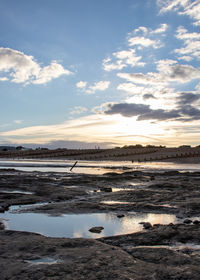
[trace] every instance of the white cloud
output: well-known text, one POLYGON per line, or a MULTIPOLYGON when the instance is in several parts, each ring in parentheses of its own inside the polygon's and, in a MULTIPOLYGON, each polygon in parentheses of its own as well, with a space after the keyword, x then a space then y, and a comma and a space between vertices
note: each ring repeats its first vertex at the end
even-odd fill
POLYGON ((182 40, 183 40, 184 47, 183 48, 175 49, 174 52, 181 56, 179 59, 187 58, 184 60, 188 61, 191 60, 190 58, 194 57, 198 59, 199 59, 200 55, 200 33, 195 32, 191 33, 188 32, 184 27, 180 26, 177 30, 176 38, 182 40))
POLYGON ((145 64, 144 62, 140 62, 140 61, 142 57, 135 54, 135 50, 134 49, 130 49, 128 50, 124 50, 117 52, 113 53, 114 56, 119 59, 119 61, 123 62, 124 63, 126 64, 124 65, 129 65, 133 67, 136 66, 144 66, 145 64))
POLYGON ((8 81, 8 78, 6 77, 0 77, 0 81, 8 81))
POLYGON ((162 34, 167 30, 168 26, 168 25, 164 23, 165 24, 160 24, 160 26, 154 30, 151 29, 143 26, 141 26, 133 30, 132 32, 128 33, 127 42, 127 49, 124 49, 120 51, 114 52, 111 54, 113 55, 104 59, 102 64, 105 71, 120 70, 124 69, 126 67, 143 67, 146 63, 142 61, 142 55, 138 55, 138 51, 142 51, 143 48, 151 47, 155 49, 163 47, 163 44, 160 39, 162 34), (143 34, 140 36, 138 35, 143 34))
POLYGON ((115 61, 114 64, 111 59, 111 58, 104 59, 103 62, 103 67, 105 71, 120 70, 128 66, 134 67, 135 66, 143 67, 145 64, 145 63, 140 61, 142 57, 143 56, 137 56, 134 49, 127 49, 129 50, 124 50, 112 53, 115 61))
POLYGON ((158 85, 166 83, 162 78, 159 73, 149 73, 145 74, 141 73, 118 73, 117 76, 121 78, 126 79, 126 80, 137 84, 148 85, 158 85))
POLYGON ((157 66, 158 72, 150 72, 146 74, 140 73, 118 73, 117 76, 126 80, 137 84, 148 85, 166 85, 169 83, 173 82, 186 83, 191 81, 195 79, 200 79, 200 70, 193 67, 194 66, 188 65, 181 65, 177 63, 173 60, 161 60, 157 62, 157 66))
POLYGON ((177 12, 180 15, 186 15, 190 17, 194 22, 194 25, 200 25, 200 1, 198 0, 157 0, 157 3, 160 7, 161 14, 172 10, 177 12))
POLYGON ((80 106, 75 106, 71 112, 70 113, 71 115, 85 113, 83 112, 87 112, 87 108, 80 106))
POLYGON ((137 33, 136 34, 140 32, 144 33, 145 35, 148 31, 148 28, 144 27, 145 26, 141 26, 133 31, 135 32, 133 33, 137 33))
POLYGON ((80 82, 76 83, 76 87, 82 89, 86 87, 87 86, 87 82, 85 81, 78 81, 80 82))
POLYGON ((168 25, 166 24, 161 24, 160 27, 159 27, 156 29, 151 31, 150 33, 153 34, 158 34, 163 33, 168 29, 168 25))
POLYGON ((63 75, 68 75, 73 74, 68 70, 63 68, 63 66, 59 64, 55 61, 52 61, 50 65, 42 67, 36 62, 33 56, 29 56, 19 51, 7 48, 0 47, 0 73, 4 73, 5 77, 1 77, 1 81, 10 79, 12 83, 37 84, 44 84, 50 81, 63 75))
POLYGON ((14 120, 14 123, 19 124, 20 124, 24 121, 20 120, 14 120))
POLYGON ((68 70, 65 70, 62 65, 58 64, 56 61, 52 61, 50 65, 42 68, 39 73, 37 77, 32 83, 35 84, 44 84, 52 80, 53 79, 60 77, 62 75, 69 75, 72 73, 68 70))
POLYGON ((81 89, 83 91, 88 94, 93 94, 97 91, 103 91, 107 89, 108 87, 109 89, 110 81, 100 81, 93 83, 95 84, 89 85, 88 84, 88 83, 84 81, 81 81, 76 84, 77 88, 81 89))
POLYGON ((162 43, 158 40, 153 40, 148 38, 142 37, 132 37, 128 39, 129 46, 134 46, 138 45, 144 47, 148 47, 152 46, 154 48, 159 48, 161 44, 162 43))
POLYGON ((89 86, 87 90, 85 91, 89 94, 92 94, 96 92, 97 91, 102 91, 106 90, 109 86, 110 85, 110 81, 98 81, 100 82, 95 82, 93 85, 89 86))
POLYGON ((118 60, 114 63, 110 62, 112 61, 111 58, 106 58, 108 59, 104 59, 102 64, 103 66, 103 68, 104 70, 110 72, 108 71, 117 70, 121 70, 125 67, 128 66, 121 61, 123 60, 118 60))
POLYGON ((190 56, 182 56, 177 58, 180 60, 184 60, 188 62, 194 59, 190 56))
POLYGON ((130 94, 140 94, 144 92, 145 88, 146 87, 136 85, 132 83, 122 83, 118 85, 117 90, 121 90, 126 92, 130 94))

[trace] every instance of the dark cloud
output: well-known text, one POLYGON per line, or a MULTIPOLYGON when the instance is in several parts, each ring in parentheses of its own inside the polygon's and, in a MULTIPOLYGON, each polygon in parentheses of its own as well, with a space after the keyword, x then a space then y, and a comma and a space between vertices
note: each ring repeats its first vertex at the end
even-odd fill
POLYGON ((103 113, 110 115, 116 114, 120 114, 126 117, 138 116, 139 115, 149 113, 151 112, 151 108, 150 110, 149 105, 140 104, 128 103, 118 103, 114 104, 111 103, 107 104, 107 108, 105 112, 103 113))
POLYGON ((200 74, 199 70, 195 69, 195 68, 189 65, 183 65, 175 64, 177 65, 169 66, 169 68, 171 71, 170 75, 168 76, 172 79, 179 80, 186 80, 190 79, 190 80, 198 78, 200 78, 200 74))
POLYGON ((182 92, 184 93, 180 93, 179 97, 177 99, 179 107, 180 106, 188 104, 191 104, 199 100, 200 100, 200 94, 190 93, 186 93, 182 92))
POLYGON ((143 97, 144 100, 148 99, 152 99, 150 98, 155 99, 156 99, 153 94, 144 94, 143 97))
POLYGON ((137 119, 140 120, 157 120, 161 121, 166 120, 179 118, 181 116, 177 110, 166 111, 162 109, 157 109, 159 110, 151 110, 151 112, 141 115, 139 115, 137 119))
POLYGON ((180 107, 180 112, 185 116, 189 117, 188 121, 189 120, 199 120, 200 118, 200 111, 199 109, 194 107, 190 105, 187 105, 183 106, 181 109, 180 107))
POLYGON ((138 116, 137 120, 141 121, 142 120, 160 120, 160 121, 164 120, 173 119, 181 117, 181 116, 177 110, 166 111, 162 109, 158 109, 156 110, 150 109, 149 105, 129 103, 120 103, 116 104, 107 104, 107 108, 105 112, 103 113, 112 115, 113 114, 120 114, 123 116, 127 117, 138 116))

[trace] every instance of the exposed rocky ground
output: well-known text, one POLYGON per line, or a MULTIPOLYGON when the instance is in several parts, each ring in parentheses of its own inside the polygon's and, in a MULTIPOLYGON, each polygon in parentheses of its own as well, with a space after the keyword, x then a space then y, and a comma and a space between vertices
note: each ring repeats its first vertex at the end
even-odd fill
POLYGON ((9 210, 10 205, 20 205, 46 202, 46 204, 17 211, 28 211, 58 215, 69 213, 81 213, 116 212, 121 219, 131 211, 147 213, 168 213, 173 214, 180 218, 180 224, 158 225, 152 225, 144 222, 144 230, 137 233, 125 235, 101 238, 96 240, 86 239, 52 238, 33 233, 5 230, 3 222, 0 222, 0 268, 2 280, 21 279, 74 279, 134 279, 139 280, 156 279, 200 279, 200 172, 187 172, 181 173, 177 171, 151 173, 149 172, 131 171, 120 173, 110 172, 103 175, 93 175, 66 173, 50 173, 28 172, 0 169, 0 209, 2 213, 9 210))

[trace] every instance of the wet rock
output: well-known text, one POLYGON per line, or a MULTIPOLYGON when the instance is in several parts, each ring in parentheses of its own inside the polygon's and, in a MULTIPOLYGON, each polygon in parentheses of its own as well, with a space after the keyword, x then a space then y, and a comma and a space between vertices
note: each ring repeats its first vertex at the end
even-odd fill
POLYGON ((144 229, 148 229, 152 228, 152 227, 151 223, 147 222, 143 222, 139 223, 142 224, 144 229))
POLYGON ((188 219, 186 219, 182 222, 186 224, 191 224, 192 222, 192 220, 188 219))
POLYGON ((199 220, 195 220, 194 219, 193 224, 198 225, 196 224, 200 224, 200 221, 199 220))
POLYGON ((101 231, 105 228, 101 226, 97 226, 99 227, 93 227, 89 229, 90 232, 95 233, 101 233, 101 231))
POLYGON ((180 174, 180 172, 178 171, 168 171, 164 172, 164 175, 171 176, 181 175, 180 174))
POLYGON ((101 186, 100 191, 107 192, 112 192, 112 188, 110 187, 102 187, 101 186))
POLYGON ((118 214, 117 216, 118 218, 122 218, 126 216, 123 214, 118 214))
POLYGON ((11 206, 7 203, 4 203, 0 204, 0 213, 2 213, 9 210, 9 206, 11 206))
POLYGON ((3 222, 0 221, 0 230, 5 230, 5 226, 3 222))

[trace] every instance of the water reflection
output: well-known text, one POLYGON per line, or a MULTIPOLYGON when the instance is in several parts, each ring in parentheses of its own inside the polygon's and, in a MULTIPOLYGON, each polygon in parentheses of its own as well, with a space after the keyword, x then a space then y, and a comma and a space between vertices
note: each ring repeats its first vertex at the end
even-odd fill
MULTIPOLYGON (((130 170, 153 171, 157 170, 162 171, 168 170, 191 171, 200 171, 200 164, 194 164, 167 162, 149 162, 143 163, 145 162, 139 163, 137 162, 131 163, 131 161, 87 161, 79 160, 77 166, 73 169, 73 173, 99 174, 102 174, 108 172, 124 172, 125 168, 130 170)), ((5 159, 7 160, 0 160, 0 168, 17 168, 18 170, 27 171, 53 172, 70 172, 70 169, 74 163, 74 160, 29 160, 11 160, 5 159)))
POLYGON ((116 214, 101 213, 85 214, 73 214, 58 216, 48 216, 43 214, 33 213, 15 213, 7 212, 0 214, 0 219, 5 219, 4 222, 6 225, 7 229, 34 232, 53 237, 80 237, 93 238, 123 234, 131 233, 139 231, 143 229, 143 228, 140 222, 149 222, 152 224, 163 223, 161 224, 176 223, 177 221, 175 215, 161 214, 149 214, 133 213, 119 219, 116 214), (99 234, 92 233, 88 231, 91 227, 95 227, 96 226, 103 226, 104 230, 99 234))

